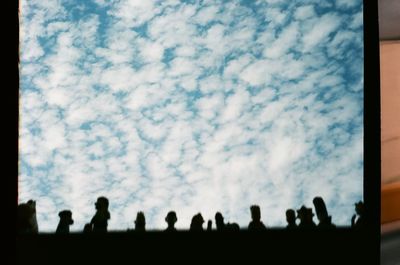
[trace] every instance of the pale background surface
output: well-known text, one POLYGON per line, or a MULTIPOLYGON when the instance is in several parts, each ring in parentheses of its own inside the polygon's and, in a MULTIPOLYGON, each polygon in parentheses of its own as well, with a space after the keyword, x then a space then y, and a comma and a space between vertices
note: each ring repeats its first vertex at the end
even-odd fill
POLYGON ((389 42, 381 42, 380 46, 381 88, 381 140, 382 162, 382 184, 392 183, 400 180, 400 120, 399 116, 400 110, 400 77, 399 73, 400 65, 400 41, 391 41, 389 42))

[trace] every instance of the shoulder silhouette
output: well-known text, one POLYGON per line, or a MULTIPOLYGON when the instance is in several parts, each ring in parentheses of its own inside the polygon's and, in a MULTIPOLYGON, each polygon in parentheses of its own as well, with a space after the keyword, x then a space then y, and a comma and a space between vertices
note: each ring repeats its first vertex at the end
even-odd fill
POLYGON ((92 225, 90 223, 86 223, 84 227, 83 232, 84 234, 88 234, 92 232, 92 225))
POLYGON ((319 220, 319 222, 317 226, 319 228, 327 229, 337 227, 332 223, 331 218, 331 216, 329 216, 327 210, 324 200, 320 197, 315 197, 313 200, 313 202, 318 220, 319 220))
POLYGON ((99 197, 96 202, 95 204, 96 212, 92 219, 90 223, 92 232, 97 233, 102 233, 107 232, 108 221, 110 218, 110 214, 108 210, 109 202, 107 198, 103 197, 99 197))
POLYGON ((166 221, 168 226, 165 230, 165 231, 172 232, 177 231, 175 227, 175 223, 177 222, 177 217, 175 211, 170 211, 165 218, 165 222, 166 221))
POLYGON ((58 234, 68 234, 70 231, 70 224, 71 226, 74 222, 72 218, 72 212, 69 210, 62 210, 64 211, 60 211, 58 215, 59 215, 60 219, 59 223, 57 227, 56 232, 58 234))
POLYGON ((296 215, 294 210, 292 209, 288 209, 286 212, 286 218, 287 224, 286 228, 289 229, 293 229, 297 228, 296 219, 296 215))
POLYGON ((199 213, 195 215, 192 217, 190 228, 190 231, 203 231, 203 226, 204 220, 201 214, 202 213, 199 213))
POLYGON ((313 217, 314 215, 311 208, 308 208, 303 205, 300 209, 297 210, 297 218, 301 219, 300 220, 298 227, 303 229, 307 229, 316 227, 316 225, 313 221, 313 217))
POLYGON ((362 201, 358 201, 360 202, 355 203, 355 210, 356 214, 354 215, 353 216, 351 220, 351 227, 356 228, 361 228, 365 226, 365 209, 364 204, 362 201))
POLYGON ((226 224, 226 228, 225 230, 229 232, 232 231, 240 231, 240 226, 236 223, 228 223, 226 224))
POLYGON ((236 223, 224 223, 224 219, 223 215, 219 212, 218 211, 215 215, 215 219, 216 229, 218 231, 226 232, 224 231, 239 231, 240 229, 239 225, 236 223))
POLYGON ((18 205, 17 210, 17 232, 20 234, 37 234, 38 232, 38 226, 36 216, 36 201, 30 200, 26 203, 22 203, 18 205))
POLYGON ((135 224, 135 231, 142 232, 146 231, 145 230, 146 221, 145 220, 145 216, 143 212, 141 211, 139 212, 138 212, 136 217, 135 224))
POLYGON ((257 205, 252 205, 250 208, 252 221, 249 223, 248 230, 251 231, 259 231, 266 230, 266 227, 261 220, 261 218, 260 207, 257 205))

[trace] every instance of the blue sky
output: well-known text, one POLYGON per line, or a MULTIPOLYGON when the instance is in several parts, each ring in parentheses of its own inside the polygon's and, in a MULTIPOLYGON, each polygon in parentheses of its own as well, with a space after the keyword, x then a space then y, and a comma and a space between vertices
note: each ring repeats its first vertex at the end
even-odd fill
POLYGON ((363 20, 361 0, 307 1, 266 0, 250 1, 161 1, 157 0, 25 1, 21 3, 20 34, 20 121, 19 202, 36 199, 39 231, 55 231, 58 221, 58 211, 72 209, 74 221, 71 231, 81 231, 94 214, 94 202, 99 195, 109 197, 111 217, 109 230, 124 230, 133 227, 136 213, 144 210, 148 229, 162 229, 166 227, 164 218, 169 210, 176 210, 178 218, 177 228, 188 228, 193 215, 200 211, 205 220, 213 218, 216 211, 220 211, 228 222, 237 222, 244 229, 250 221, 249 205, 260 204, 262 219, 267 226, 284 226, 286 208, 298 209, 303 204, 312 207, 312 197, 323 196, 335 223, 339 225, 349 225, 356 201, 363 198, 363 20))

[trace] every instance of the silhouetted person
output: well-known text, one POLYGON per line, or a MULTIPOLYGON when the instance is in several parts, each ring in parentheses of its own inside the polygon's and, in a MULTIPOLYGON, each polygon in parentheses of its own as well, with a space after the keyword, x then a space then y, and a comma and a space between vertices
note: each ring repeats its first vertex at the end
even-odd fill
POLYGON ((191 221, 190 230, 191 231, 203 231, 203 226, 204 220, 201 214, 199 213, 195 215, 194 215, 191 221))
POLYGON ((208 220, 207 227, 207 231, 212 231, 212 220, 208 220))
POLYGON ((36 216, 36 202, 32 200, 30 200, 26 203, 22 203, 18 205, 17 210, 17 230, 18 234, 37 234, 38 232, 38 226, 36 216))
POLYGON ((293 229, 297 228, 296 219, 296 215, 294 210, 292 209, 288 209, 286 212, 286 220, 288 224, 287 224, 286 228, 289 229, 293 229))
POLYGON ((227 223, 225 226, 225 231, 229 231, 227 232, 234 231, 240 231, 240 226, 236 223, 227 223))
POLYGON ((320 228, 326 229, 327 228, 333 228, 337 227, 331 222, 331 216, 329 216, 327 210, 324 200, 320 197, 315 197, 313 200, 313 202, 319 223, 318 223, 317 227, 320 228))
POLYGON ((219 212, 218 211, 215 215, 215 219, 216 227, 217 231, 224 231, 222 232, 231 231, 239 231, 240 229, 239 225, 236 223, 224 223, 224 219, 223 215, 219 212))
POLYGON ((108 210, 109 202, 107 198, 103 197, 99 197, 96 203, 95 204, 96 210, 97 210, 90 223, 92 226, 92 232, 97 233, 103 233, 107 232, 108 221, 110 218, 110 214, 108 210))
POLYGON ((252 205, 250 208, 252 221, 249 223, 248 230, 251 231, 259 231, 266 230, 266 226, 261 222, 261 218, 260 207, 257 205, 252 205))
POLYGON ((297 218, 301 219, 300 220, 300 222, 298 226, 300 228, 307 228, 305 229, 311 228, 315 228, 316 226, 312 219, 314 214, 312 213, 312 209, 310 208, 308 208, 303 205, 298 211, 297 209, 297 218))
POLYGON ((58 215, 59 215, 60 219, 59 223, 56 230, 56 234, 69 234, 70 230, 70 224, 71 226, 74 222, 72 218, 72 212, 69 210, 62 210, 64 211, 60 211, 58 215))
POLYGON ((136 217, 135 224, 135 231, 144 232, 145 230, 145 225, 146 223, 144 213, 140 211, 141 212, 138 212, 136 217))
POLYGON ((365 226, 365 209, 364 204, 362 201, 358 201, 360 202, 355 203, 355 208, 356 214, 354 215, 353 216, 351 220, 351 227, 357 228, 361 228, 365 226), (358 219, 357 217, 358 215, 358 219))
POLYGON ((170 211, 165 218, 166 223, 167 221, 168 226, 165 231, 167 231, 172 232, 177 231, 175 227, 174 226, 177 221, 177 217, 175 212, 174 211, 170 211))
POLYGON ((92 232, 92 225, 90 223, 86 223, 84 227, 83 232, 84 234, 88 234, 92 232))
POLYGON ((219 231, 225 231, 226 227, 225 223, 224 222, 224 218, 220 212, 218 212, 215 214, 215 218, 216 230, 219 231))

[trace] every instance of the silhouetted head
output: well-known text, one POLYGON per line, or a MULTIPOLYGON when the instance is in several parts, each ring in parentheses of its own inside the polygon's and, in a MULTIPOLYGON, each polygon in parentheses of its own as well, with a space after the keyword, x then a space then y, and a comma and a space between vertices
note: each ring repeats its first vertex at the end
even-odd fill
POLYGON ((36 218, 36 202, 32 200, 30 200, 26 203, 22 203, 18 205, 17 210, 17 221, 18 233, 38 233, 38 228, 36 218))
POLYGON ((203 227, 202 226, 204 222, 204 220, 201 214, 202 213, 197 213, 199 214, 194 215, 191 222, 190 229, 192 231, 203 231, 203 227))
POLYGON ((32 200, 28 200, 27 203, 30 207, 35 207, 36 205, 36 201, 32 200))
POLYGON ((60 211, 58 215, 59 215, 60 219, 60 222, 67 224, 72 225, 74 222, 72 218, 72 212, 69 210, 62 210, 64 211, 60 211))
POLYGON ((25 204, 30 210, 29 209, 30 214, 35 214, 36 212, 36 201, 32 200, 28 200, 26 204, 25 204))
POLYGON ((208 220, 207 227, 207 231, 211 231, 212 229, 212 220, 208 220))
POLYGON ((250 208, 251 213, 251 217, 253 221, 260 221, 261 217, 260 211, 260 207, 257 205, 252 205, 250 208))
POLYGON ((99 197, 96 202, 95 204, 96 210, 108 210, 109 202, 107 198, 105 197, 99 197))
POLYGON ((294 224, 296 219, 296 215, 294 210, 292 209, 288 209, 286 212, 286 219, 288 224, 294 224))
POLYGON ((34 214, 35 210, 30 204, 26 203, 22 203, 17 206, 18 211, 18 220, 27 220, 34 214))
POLYGON ((170 211, 165 218, 166 223, 167 221, 168 227, 174 227, 174 226, 177 221, 177 217, 175 211, 170 211))
POLYGON ((363 215, 364 213, 364 205, 362 201, 358 201, 360 202, 355 203, 355 210, 358 215, 363 215))
POLYGON ((138 212, 136 217, 135 224, 135 230, 138 231, 144 231, 145 229, 145 223, 146 225, 145 217, 144 213, 140 211, 141 212, 138 212))
POLYGON ((324 200, 320 197, 315 197, 313 200, 313 202, 317 216, 318 220, 323 221, 328 218, 328 214, 324 200))
POLYGON ((217 230, 218 230, 224 226, 224 219, 221 213, 219 212, 218 211, 215 215, 215 221, 217 230))
POLYGON ((297 209, 297 218, 299 218, 301 222, 309 223, 312 222, 313 215, 312 210, 311 208, 308 208, 303 205, 298 211, 297 209))

